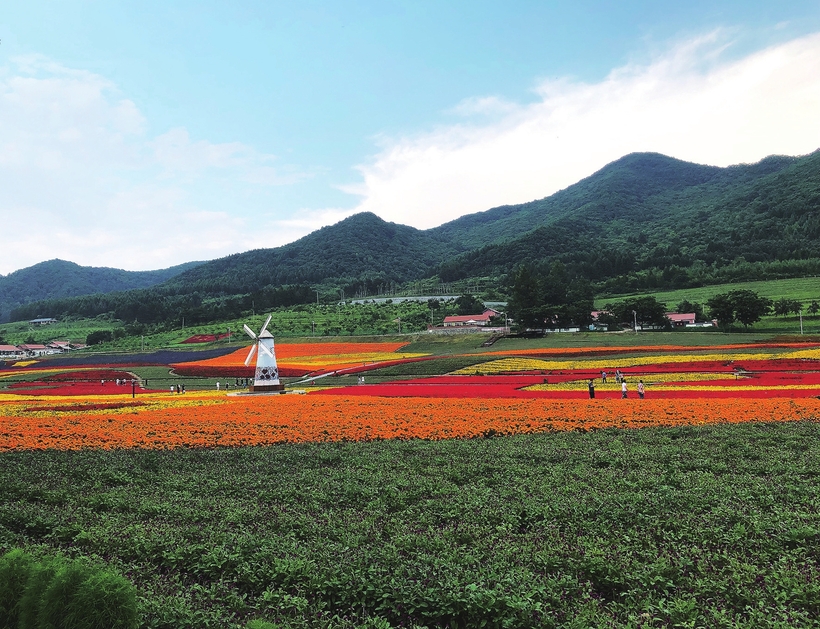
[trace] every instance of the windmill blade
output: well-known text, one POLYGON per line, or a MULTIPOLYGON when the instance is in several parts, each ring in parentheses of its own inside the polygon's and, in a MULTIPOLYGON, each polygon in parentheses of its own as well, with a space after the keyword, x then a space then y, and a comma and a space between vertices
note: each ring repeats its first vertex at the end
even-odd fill
POLYGON ((269 315, 267 319, 260 332, 260 336, 264 333, 267 327, 271 320, 272 316, 273 315, 269 315))
POLYGON ((258 344, 261 349, 261 351, 268 355, 270 358, 275 360, 275 358, 273 354, 264 344, 260 343, 258 344))
POLYGON ((245 366, 248 366, 256 352, 257 346, 257 344, 254 344, 251 348, 251 349, 245 361, 244 362, 245 366))
POLYGON ((256 334, 246 325, 248 324, 243 324, 243 327, 246 332, 252 339, 256 340, 257 338, 256 334))

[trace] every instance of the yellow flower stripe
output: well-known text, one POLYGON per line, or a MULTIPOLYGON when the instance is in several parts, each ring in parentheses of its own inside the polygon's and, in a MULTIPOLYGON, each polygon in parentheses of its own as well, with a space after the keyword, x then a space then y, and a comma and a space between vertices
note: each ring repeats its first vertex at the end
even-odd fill
POLYGON ((820 360, 820 350, 813 349, 809 350, 776 351, 769 353, 744 353, 736 352, 716 354, 715 353, 679 355, 672 354, 615 358, 609 358, 558 360, 549 360, 522 358, 506 358, 467 367, 451 372, 455 375, 494 374, 515 371, 536 371, 580 369, 605 370, 657 364, 692 363, 703 361, 739 362, 753 360, 790 359, 805 359, 820 360))
POLYGON ((227 393, 206 391, 173 396, 167 393, 143 394, 132 400, 131 394, 112 395, 66 396, 0 395, 0 403, 3 403, 0 415, 7 417, 27 416, 34 417, 52 417, 56 415, 90 413, 121 414, 135 414, 148 411, 155 411, 172 408, 200 407, 218 405, 227 401, 227 393), (128 406, 116 409, 95 410, 82 407, 97 404, 112 404, 132 402, 142 402, 141 406, 128 406), (47 408, 76 406, 78 410, 37 410, 38 406, 47 408))
MULTIPOLYGON (((718 381, 735 382, 735 376, 730 373, 663 373, 644 375, 639 377, 626 373, 628 386, 633 387, 637 385, 638 379, 643 379, 645 386, 652 386, 656 390, 660 390, 656 385, 661 384, 674 386, 675 383, 706 381, 718 381)), ((552 384, 536 384, 527 387, 523 390, 538 391, 577 390, 586 390, 588 385, 588 378, 580 378, 576 380, 552 384)), ((613 376, 606 384, 600 382, 599 378, 595 378, 595 387, 597 391, 620 391, 620 384, 616 383, 613 376)), ((687 389, 695 390, 697 388, 688 386, 687 389)))

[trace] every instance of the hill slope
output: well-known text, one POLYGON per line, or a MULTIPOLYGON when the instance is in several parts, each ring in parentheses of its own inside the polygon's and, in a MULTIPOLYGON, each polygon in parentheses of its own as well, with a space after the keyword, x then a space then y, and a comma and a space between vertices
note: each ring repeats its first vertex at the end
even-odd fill
POLYGON ((323 228, 287 245, 272 249, 260 249, 211 261, 180 275, 165 283, 164 287, 176 291, 198 291, 208 295, 221 292, 247 293, 269 285, 276 285, 323 282, 333 278, 344 280, 348 285, 360 283, 375 291, 379 284, 409 281, 434 274, 440 264, 453 255, 464 250, 447 243, 444 237, 410 227, 387 222, 371 213, 361 213, 328 227, 323 228))
MULTIPOLYGON (((378 293, 392 284, 438 276, 445 281, 484 276, 494 277, 503 288, 505 275, 522 263, 544 265, 559 261, 574 275, 595 281, 599 291, 624 292, 639 289, 668 288, 769 277, 791 277, 820 273, 820 151, 803 157, 769 157, 755 164, 722 168, 692 164, 654 153, 636 153, 623 157, 581 181, 549 197, 521 205, 506 206, 463 217, 439 227, 424 231, 383 221, 372 213, 359 214, 282 247, 256 250, 204 263, 146 291, 93 301, 52 300, 44 315, 122 311, 131 319, 160 321, 159 311, 179 316, 195 308, 197 318, 249 308, 253 303, 288 304, 310 302, 310 285, 320 284, 345 290, 345 295, 378 293), (290 285, 277 294, 273 294, 281 285, 290 285)), ((33 314, 30 307, 18 312, 21 319, 33 314)))
POLYGON ((11 310, 20 305, 47 299, 53 299, 150 287, 161 283, 176 275, 202 263, 192 262, 160 270, 135 272, 111 268, 81 266, 72 262, 55 259, 31 266, 0 277, 0 322, 7 320, 11 310))
MULTIPOLYGON (((693 165, 656 154, 633 154, 614 162, 592 176, 544 200, 528 204, 495 209, 481 215, 470 215, 431 231, 450 234, 464 246, 471 242, 485 245, 446 263, 441 275, 448 280, 475 275, 505 273, 519 263, 562 261, 584 276, 594 280, 653 270, 659 273, 679 273, 680 269, 700 269, 700 281, 709 281, 703 268, 717 269, 752 262, 772 264, 820 258, 820 151, 801 158, 771 157, 756 164, 719 168, 693 165)), ((691 281, 692 273, 684 273, 691 281)))

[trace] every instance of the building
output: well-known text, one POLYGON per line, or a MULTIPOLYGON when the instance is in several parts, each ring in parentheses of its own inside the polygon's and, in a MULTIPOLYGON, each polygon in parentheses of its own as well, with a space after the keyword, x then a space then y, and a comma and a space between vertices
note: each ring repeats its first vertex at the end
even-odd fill
POLYGON ((487 307, 482 314, 445 316, 443 323, 444 327, 484 327, 488 326, 492 317, 503 314, 493 309, 487 307))
POLYGON ((29 321, 29 325, 35 325, 40 326, 53 324, 59 322, 54 318, 38 318, 29 321))
POLYGON ((0 359, 17 359, 25 357, 25 352, 21 349, 16 346, 12 345, 0 345, 0 359))
POLYGON ((696 317, 695 313, 681 313, 667 312, 665 315, 673 327, 684 327, 688 325, 693 325, 696 321, 696 317))
POLYGON ((17 346, 24 352, 26 357, 34 357, 54 354, 59 352, 58 351, 41 344, 25 344, 17 346))

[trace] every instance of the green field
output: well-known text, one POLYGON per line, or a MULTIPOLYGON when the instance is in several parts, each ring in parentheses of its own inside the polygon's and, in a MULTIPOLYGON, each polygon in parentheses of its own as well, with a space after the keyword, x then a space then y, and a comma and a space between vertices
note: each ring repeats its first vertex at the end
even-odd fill
POLYGON ((565 433, 476 440, 345 443, 206 450, 148 451, 21 452, 0 454, 0 551, 21 547, 41 556, 61 553, 105 563, 136 583, 144 628, 244 627, 251 619, 266 619, 281 627, 783 627, 819 627, 820 611, 820 423, 791 423, 565 433))
MULTIPOLYGON (((462 353, 476 348, 486 338, 481 335, 455 335, 436 338, 423 332, 430 321, 431 312, 426 303, 404 302, 400 304, 354 304, 331 306, 304 306, 273 311, 270 328, 280 342, 328 341, 338 337, 383 340, 391 339, 412 340, 414 351, 426 352, 429 345, 434 353, 462 353), (398 334, 397 318, 402 318, 402 335, 398 334)), ((132 335, 95 347, 95 351, 137 351, 179 347, 190 349, 230 346, 238 348, 250 342, 242 330, 244 322, 257 329, 264 323, 267 313, 261 313, 252 317, 196 326, 181 327, 171 330, 151 331, 141 335, 132 335), (232 339, 201 345, 179 345, 191 335, 225 333, 230 330, 232 339)), ((705 304, 712 295, 739 289, 753 290, 774 300, 782 298, 796 299, 807 305, 813 300, 820 300, 820 278, 807 278, 748 282, 662 292, 651 294, 672 309, 683 300, 705 304)), ((31 339, 38 344, 60 339, 83 343, 91 331, 124 329, 124 322, 100 318, 62 321, 50 326, 32 327, 26 322, 0 324, 0 336, 6 343, 21 344, 31 339)), ((596 334, 558 334, 534 342, 557 347, 589 344, 600 345, 642 343, 647 341, 631 341, 626 335, 596 334)), ((800 333, 800 321, 796 315, 784 317, 767 316, 748 331, 752 336, 800 333)), ((648 341, 653 343, 691 344, 696 343, 715 344, 726 341, 705 340, 712 332, 687 330, 676 334, 667 341, 648 341)), ((803 331, 806 336, 820 334, 820 316, 809 316, 803 312, 803 331)), ((596 308, 630 296, 621 295, 596 300, 596 308)), ((433 311, 433 320, 439 322, 451 309, 433 311)), ((733 332, 733 342, 741 342, 742 327, 733 332)))
MULTIPOLYGON (((679 303, 685 300, 704 304, 714 295, 742 289, 754 291, 765 297, 775 300, 782 298, 787 298, 809 303, 813 300, 820 300, 820 276, 803 278, 742 282, 657 292, 648 294, 654 296, 660 301, 666 303, 668 307, 673 308, 679 303)), ((607 303, 620 300, 633 295, 619 295, 613 297, 596 299, 596 307, 600 307, 607 303)))

